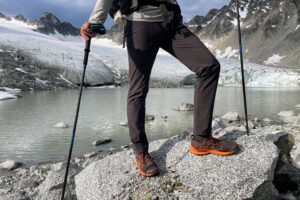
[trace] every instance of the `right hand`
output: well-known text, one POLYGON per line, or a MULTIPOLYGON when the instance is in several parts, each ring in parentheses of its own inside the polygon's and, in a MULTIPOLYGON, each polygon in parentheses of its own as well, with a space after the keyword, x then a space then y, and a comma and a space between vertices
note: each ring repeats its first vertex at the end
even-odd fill
POLYGON ((97 35, 98 34, 94 32, 89 29, 89 24, 90 23, 86 22, 82 25, 80 32, 80 34, 86 41, 90 41, 89 40, 97 35))

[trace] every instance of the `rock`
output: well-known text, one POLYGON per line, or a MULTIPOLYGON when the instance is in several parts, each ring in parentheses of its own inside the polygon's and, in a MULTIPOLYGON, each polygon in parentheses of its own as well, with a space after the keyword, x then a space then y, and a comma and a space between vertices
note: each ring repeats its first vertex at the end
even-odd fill
POLYGON ((145 117, 145 121, 152 121, 156 118, 152 115, 150 115, 146 114, 145 117))
MULTIPOLYGON (((58 163, 56 164, 51 166, 51 169, 46 177, 45 181, 37 188, 39 192, 37 198, 35 199, 44 200, 56 200, 61 198, 62 189, 63 185, 66 164, 62 163, 58 163)), ((77 166, 73 164, 70 164, 68 180, 68 186, 67 184, 65 199, 75 199, 75 194, 73 194, 74 188, 75 187, 74 182, 74 176, 82 169, 77 166)))
POLYGON ((131 146, 127 145, 122 145, 121 148, 123 149, 127 149, 131 146))
POLYGON ((272 122, 272 120, 268 118, 264 118, 263 121, 263 122, 268 123, 272 122))
POLYGON ((98 140, 93 142, 93 145, 96 146, 109 143, 113 140, 110 139, 105 139, 101 140, 98 140))
POLYGON ((160 116, 164 119, 167 119, 168 118, 167 114, 163 114, 160 116))
POLYGON ((0 194, 0 199, 3 200, 30 200, 30 198, 23 195, 24 194, 18 193, 14 193, 12 194, 0 194))
MULTIPOLYGON (((248 120, 248 127, 251 129, 255 129, 256 127, 256 126, 252 121, 248 120)), ((244 124, 245 128, 246 126, 246 121, 244 124)))
POLYGON ((295 135, 295 144, 292 149, 290 153, 292 160, 293 165, 294 165, 299 168, 300 168, 300 135, 296 134, 298 135, 295 135))
POLYGON ((176 107, 178 108, 174 108, 174 110, 183 111, 193 111, 194 109, 194 105, 193 104, 185 103, 181 103, 176 107))
POLYGON ((295 115, 295 112, 292 110, 288 111, 282 111, 277 114, 278 115, 281 117, 285 117, 283 118, 287 117, 291 117, 295 115))
POLYGON ((289 191, 297 191, 300 184, 300 169, 291 165, 285 165, 279 169, 276 173, 274 179, 274 183, 277 189, 280 193, 285 193, 289 191))
POLYGON ((300 109, 300 104, 294 106, 298 109, 300 109))
POLYGON ((6 160, 6 161, 0 164, 0 169, 6 171, 11 171, 16 169, 23 165, 23 163, 14 161, 12 160, 6 160))
POLYGON ((224 129, 226 127, 225 124, 221 121, 222 120, 218 118, 214 118, 212 122, 212 131, 215 132, 221 129, 224 129))
POLYGON ((96 152, 91 152, 82 156, 86 159, 91 158, 95 156, 96 156, 96 152))
POLYGON ((70 127, 68 125, 63 122, 60 122, 54 125, 55 128, 63 128, 64 129, 70 127))
POLYGON ((128 126, 128 121, 126 120, 122 121, 118 124, 121 126, 128 126))
POLYGON ((293 126, 300 126, 300 116, 288 116, 290 117, 285 117, 281 119, 284 121, 284 122, 289 124, 293 126))
POLYGON ((17 19, 15 20, 21 21, 25 23, 27 22, 27 19, 21 14, 19 14, 13 18, 17 19))
POLYGON ((223 114, 222 119, 224 119, 230 121, 239 121, 240 119, 238 112, 234 111, 229 111, 231 112, 227 112, 224 116, 223 114))
POLYGON ((17 96, 14 95, 7 92, 1 91, 0 92, 0 101, 5 100, 13 99, 17 99, 17 96))
POLYGON ((119 152, 113 155, 105 157, 100 161, 93 162, 75 177, 76 193, 78 200, 89 199, 89 200, 104 199, 125 199, 133 196, 137 199, 145 199, 145 191, 147 191, 147 196, 157 196, 161 199, 234 199, 234 200, 252 198, 265 191, 264 196, 276 196, 277 192, 272 183, 274 171, 278 156, 278 152, 277 148, 272 141, 266 139, 266 134, 272 131, 267 128, 254 129, 252 134, 248 137, 244 131, 231 131, 224 135, 224 138, 235 140, 240 144, 242 149, 240 153, 233 156, 223 157, 212 155, 200 157, 188 153, 189 140, 168 139, 151 142, 150 147, 151 156, 155 159, 162 173, 161 176, 149 179, 145 179, 140 177, 134 162, 134 154, 129 155, 130 150, 119 152), (172 178, 168 178, 171 172, 173 176, 180 175, 174 182, 172 178))
POLYGON ((253 121, 256 122, 256 123, 262 121, 258 118, 254 118, 253 121))

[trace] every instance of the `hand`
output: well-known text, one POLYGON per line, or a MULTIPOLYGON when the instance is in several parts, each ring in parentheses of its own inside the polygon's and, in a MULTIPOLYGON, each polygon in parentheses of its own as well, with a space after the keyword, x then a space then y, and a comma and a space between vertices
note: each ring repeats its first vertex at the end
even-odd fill
POLYGON ((80 35, 87 41, 96 36, 98 34, 94 32, 89 29, 89 24, 90 23, 86 22, 82 25, 80 32, 80 35))

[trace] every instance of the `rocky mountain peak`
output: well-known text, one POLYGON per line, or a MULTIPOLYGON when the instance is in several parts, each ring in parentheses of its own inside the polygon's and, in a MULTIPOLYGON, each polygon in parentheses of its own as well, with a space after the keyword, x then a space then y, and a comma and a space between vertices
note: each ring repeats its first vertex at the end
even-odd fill
POLYGON ((53 14, 49 12, 45 12, 44 14, 37 23, 38 25, 37 31, 46 34, 54 34, 58 33, 63 35, 67 35, 78 36, 79 34, 79 29, 75 27, 71 24, 67 22, 61 22, 58 17, 53 14))
POLYGON ((19 14, 14 17, 14 18, 19 21, 25 22, 25 24, 28 20, 21 14, 19 14))
POLYGON ((58 17, 53 14, 49 12, 45 12, 43 16, 41 17, 39 22, 42 24, 47 25, 57 26, 57 25, 61 24, 61 22, 58 18, 58 17))

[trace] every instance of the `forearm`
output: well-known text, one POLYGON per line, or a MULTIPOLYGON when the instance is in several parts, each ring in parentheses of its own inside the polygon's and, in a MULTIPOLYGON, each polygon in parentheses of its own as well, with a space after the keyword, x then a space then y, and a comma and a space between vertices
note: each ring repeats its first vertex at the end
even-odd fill
POLYGON ((102 24, 104 23, 106 19, 110 8, 112 4, 113 0, 97 0, 96 3, 95 7, 90 17, 89 22, 92 23, 98 23, 102 24))

